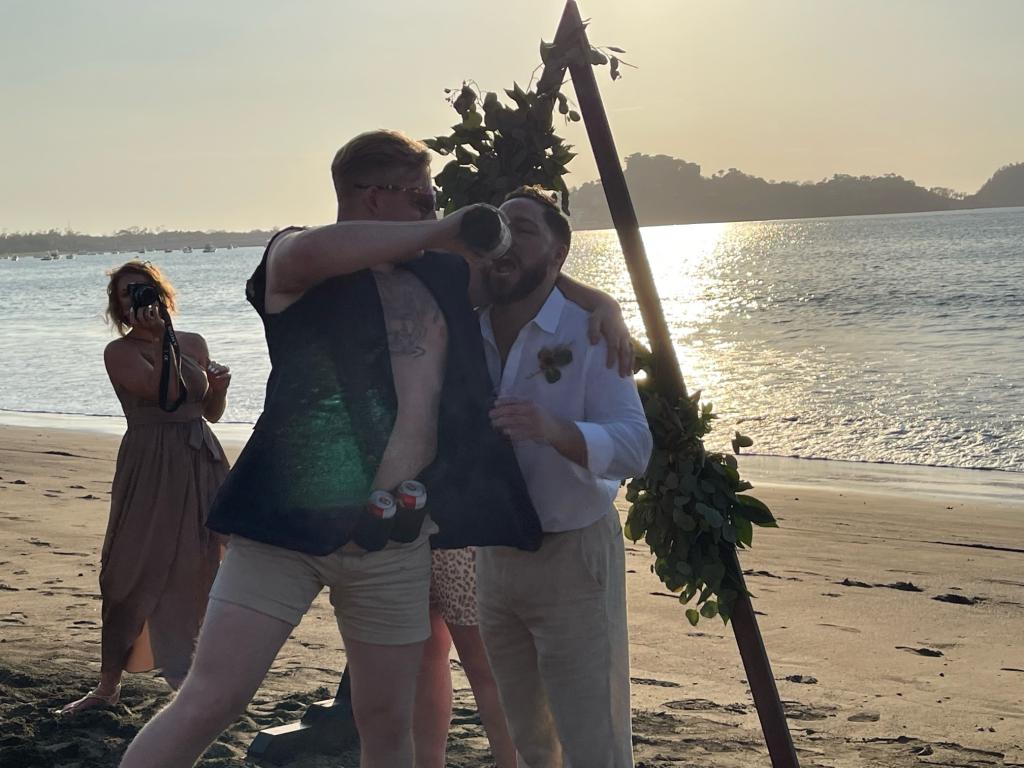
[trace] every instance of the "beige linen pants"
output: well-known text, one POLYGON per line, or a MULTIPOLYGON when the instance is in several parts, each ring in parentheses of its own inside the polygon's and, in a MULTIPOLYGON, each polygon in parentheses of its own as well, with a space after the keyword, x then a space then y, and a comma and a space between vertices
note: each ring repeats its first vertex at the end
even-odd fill
POLYGON ((480 628, 515 746, 529 768, 633 768, 632 751, 624 544, 617 514, 612 510, 603 519, 583 529, 545 535, 540 551, 527 552, 505 547, 479 548, 477 552, 478 599, 480 628))

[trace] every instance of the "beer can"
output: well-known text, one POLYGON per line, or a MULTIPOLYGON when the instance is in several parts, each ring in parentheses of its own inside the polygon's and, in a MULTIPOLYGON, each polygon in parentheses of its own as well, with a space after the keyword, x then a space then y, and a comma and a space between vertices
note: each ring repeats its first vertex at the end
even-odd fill
POLYGON ((397 509, 394 497, 386 491, 378 490, 372 493, 368 502, 368 508, 371 513, 380 518, 384 519, 388 519, 394 516, 397 509))
POLYGON ((408 480, 401 483, 397 490, 397 502, 403 509, 414 510, 421 510, 425 505, 427 496, 425 486, 419 481, 408 480))

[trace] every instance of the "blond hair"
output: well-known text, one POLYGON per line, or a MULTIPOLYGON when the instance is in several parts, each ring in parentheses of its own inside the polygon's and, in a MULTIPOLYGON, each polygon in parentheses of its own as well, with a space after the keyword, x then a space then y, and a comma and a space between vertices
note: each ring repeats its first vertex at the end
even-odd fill
POLYGON ((117 289, 118 282, 125 274, 136 274, 141 278, 140 282, 146 282, 155 288, 162 304, 171 313, 176 312, 176 292, 173 286, 157 266, 148 261, 132 260, 116 268, 106 271, 109 281, 107 287, 108 300, 105 315, 106 319, 121 336, 125 335, 130 327, 123 319, 117 289))
POLYGON ((331 169, 335 190, 340 201, 348 196, 356 183, 380 183, 392 180, 381 178, 397 172, 410 174, 430 167, 430 153, 426 145, 397 131, 381 129, 360 134, 348 142, 338 150, 331 165, 331 169))

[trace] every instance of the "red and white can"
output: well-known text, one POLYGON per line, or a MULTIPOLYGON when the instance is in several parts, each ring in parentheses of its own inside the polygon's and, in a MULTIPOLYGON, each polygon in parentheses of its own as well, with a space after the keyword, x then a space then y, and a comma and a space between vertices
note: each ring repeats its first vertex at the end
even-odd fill
POLYGON ((412 480, 408 480, 401 483, 396 492, 398 504, 404 509, 411 510, 420 510, 425 506, 427 497, 425 486, 420 482, 412 480))
POLYGON ((378 490, 372 493, 368 502, 368 510, 377 517, 384 519, 388 519, 396 515, 397 507, 395 499, 388 491, 378 490))

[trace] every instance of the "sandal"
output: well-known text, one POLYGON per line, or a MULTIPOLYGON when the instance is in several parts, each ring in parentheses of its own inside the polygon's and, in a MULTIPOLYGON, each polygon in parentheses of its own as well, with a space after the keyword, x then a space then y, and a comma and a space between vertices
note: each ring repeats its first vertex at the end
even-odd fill
POLYGON ((57 715, 74 715, 91 709, 110 708, 115 707, 120 701, 121 684, 118 684, 110 695, 105 695, 98 693, 98 688, 91 691, 81 698, 66 705, 57 711, 57 715))

